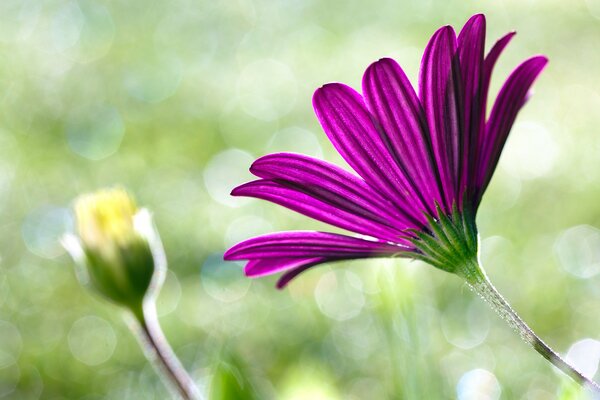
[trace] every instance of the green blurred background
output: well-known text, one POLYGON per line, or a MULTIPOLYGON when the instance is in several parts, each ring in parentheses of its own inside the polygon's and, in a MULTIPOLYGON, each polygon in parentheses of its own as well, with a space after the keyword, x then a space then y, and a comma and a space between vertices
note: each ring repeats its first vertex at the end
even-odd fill
POLYGON ((459 29, 472 13, 485 12, 488 18, 488 45, 513 28, 519 32, 500 62, 493 81, 492 96, 517 62, 536 53, 546 54, 552 62, 535 86, 535 95, 519 117, 479 215, 483 261, 492 281, 543 339, 590 374, 596 373, 600 352, 600 194, 600 0, 499 0, 484 2, 445 0, 376 1, 268 0, 75 1, 0 0, 0 399, 163 399, 168 395, 142 354, 117 309, 95 297, 77 283, 71 262, 57 242, 63 231, 73 229, 69 205, 77 194, 118 183, 125 186, 154 213, 171 265, 159 302, 160 320, 177 353, 204 391, 211 389, 213 399, 536 399, 573 398, 562 377, 503 323, 456 278, 419 262, 372 260, 324 266, 307 273, 283 291, 274 290, 275 277, 251 281, 243 276, 241 264, 222 262, 223 249, 249 236, 278 230, 330 228, 263 201, 229 198, 230 188, 251 178, 247 169, 254 158, 273 151, 301 152, 343 164, 319 127, 310 105, 313 90, 327 81, 341 81, 358 88, 363 70, 383 55, 396 58, 415 82, 423 46, 437 27, 450 23, 459 29))

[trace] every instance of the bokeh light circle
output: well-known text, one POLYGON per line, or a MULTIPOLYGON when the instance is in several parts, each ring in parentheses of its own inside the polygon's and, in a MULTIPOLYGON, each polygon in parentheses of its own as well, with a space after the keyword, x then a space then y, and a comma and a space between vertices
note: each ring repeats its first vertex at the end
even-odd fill
POLYGON ((600 360, 600 342, 591 338, 588 338, 575 342, 569 349, 566 356, 566 361, 585 376, 592 379, 597 372, 600 360))
POLYGON ((335 270, 324 273, 315 288, 314 294, 315 300, 320 309, 323 314, 332 319, 339 321, 344 321, 355 317, 360 314, 365 304, 365 297, 363 293, 363 285, 360 277, 351 271, 343 270, 335 270))
POLYGON ((172 313, 177 307, 180 301, 182 293, 181 285, 176 275, 171 271, 167 271, 166 276, 159 295, 156 300, 157 312, 158 316, 161 317, 172 313))
POLYGON ((125 132, 125 127, 119 112, 114 108, 110 106, 100 106, 90 109, 80 109, 70 115, 66 128, 67 141, 72 151, 85 158, 92 160, 101 160, 113 154, 118 150, 125 132))
POLYGON ((474 369, 463 374, 456 387, 458 400, 499 400, 501 393, 501 387, 497 379, 493 373, 484 369, 474 369))
POLYGON ((106 7, 99 2, 91 0, 67 1, 56 13, 52 21, 51 36, 56 50, 63 54, 68 58, 78 62, 87 63, 98 59, 107 54, 111 47, 115 36, 115 26, 112 18, 106 7))
POLYGON ((77 320, 72 326, 68 334, 68 342, 69 348, 72 354, 76 359, 85 364, 91 366, 97 366, 109 360, 115 351, 117 340, 115 332, 111 325, 105 320, 96 316, 86 316, 77 320))
POLYGON ((60 240, 64 233, 73 229, 73 217, 69 210, 65 208, 46 205, 33 210, 30 214, 26 216, 21 228, 22 237, 28 250, 40 257, 52 259, 59 256, 65 252, 60 242, 60 240))
POLYGON ((573 276, 584 279, 590 278, 596 275, 600 272, 600 230, 588 225, 579 225, 566 230, 556 239, 554 246, 554 251, 558 258, 563 269, 573 276))
POLYGON ((222 254, 213 254, 206 259, 202 267, 201 274, 201 280, 202 286, 206 293, 214 299, 226 303, 231 303, 239 300, 246 296, 251 284, 251 280, 245 277, 238 263, 225 262, 222 258, 222 254))
POLYGON ((210 196, 219 203, 232 207, 237 207, 248 202, 250 199, 232 197, 230 193, 233 188, 241 184, 252 180, 252 176, 248 170, 254 159, 249 153, 238 149, 228 149, 214 156, 208 163, 204 171, 204 182, 210 196))
POLYGON ((0 370, 14 364, 18 359, 22 349, 23 343, 22 337, 18 328, 9 322, 8 321, 0 320, 0 370))
POLYGON ((305 129, 297 127, 289 127, 276 132, 271 138, 267 146, 267 153, 286 152, 291 152, 304 154, 318 158, 323 158, 323 151, 318 139, 315 134, 305 129))
POLYGON ((265 120, 273 120, 281 117, 290 112, 295 104, 297 93, 297 85, 295 76, 287 65, 275 60, 266 59, 253 62, 244 68, 239 77, 237 90, 238 94, 238 98, 243 110, 250 115, 258 119, 265 120))
POLYGON ((470 349, 479 345, 484 341, 488 334, 490 329, 490 322, 487 313, 487 305, 476 298, 467 305, 460 301, 454 301, 445 310, 441 317, 441 326, 444 336, 448 342, 461 349, 470 349))
POLYGON ((503 168, 522 179, 533 179, 542 177, 550 174, 558 158, 560 151, 559 145, 550 130, 540 124, 533 122, 520 122, 515 125, 511 134, 511 139, 507 142, 506 149, 503 153, 501 161, 503 168))
POLYGON ((183 64, 179 59, 171 55, 168 56, 164 55, 155 57, 151 60, 146 60, 130 67, 125 74, 124 81, 124 85, 127 91, 132 97, 145 102, 153 104, 158 103, 170 97, 176 92, 183 78, 183 64))
POLYGON ((38 20, 41 14, 43 3, 36 0, 2 0, 0 3, 0 14, 2 17, 2 22, 0 25, 0 41, 8 43, 14 42, 18 42, 30 36, 35 27, 38 20))
POLYGON ((18 362, 19 357, 21 353, 23 345, 23 340, 19 330, 16 326, 7 321, 0 320, 0 397, 3 397, 13 392, 21 374, 18 362))
POLYGON ((273 225, 266 219, 252 215, 236 218, 228 226, 224 236, 225 247, 228 248, 238 243, 251 237, 269 233, 274 230, 273 225))

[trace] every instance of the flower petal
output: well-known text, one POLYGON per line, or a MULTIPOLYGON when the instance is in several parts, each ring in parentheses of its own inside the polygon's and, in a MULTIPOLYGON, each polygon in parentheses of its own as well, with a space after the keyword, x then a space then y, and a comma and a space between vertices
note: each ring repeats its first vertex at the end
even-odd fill
POLYGON ((463 110, 463 134, 462 161, 458 193, 458 203, 462 202, 464 192, 468 189, 468 195, 472 196, 473 192, 472 184, 476 175, 476 169, 478 137, 484 129, 485 113, 485 103, 483 99, 482 84, 484 65, 484 54, 486 23, 485 18, 481 13, 470 18, 461 31, 458 37, 458 48, 457 52, 459 59, 464 92, 463 97, 464 101, 463 110))
MULTIPOLYGON (((516 32, 510 32, 497 41, 489 52, 485 59, 484 64, 484 68, 482 80, 482 92, 483 100, 487 102, 487 99, 492 72, 499 57, 503 51, 512 39, 516 34, 516 32)), ((484 103, 483 109, 485 113, 486 107, 486 103, 484 103)), ((485 118, 485 115, 482 117, 485 118)))
POLYGON ((492 176, 509 133, 519 111, 527 100, 529 92, 531 86, 547 64, 548 60, 543 56, 536 56, 527 60, 517 67, 509 77, 503 86, 492 109, 486 128, 485 135, 480 153, 477 184, 479 196, 483 194, 492 176))
POLYGON ((391 203, 360 178, 330 163, 304 155, 291 153, 277 153, 261 157, 252 164, 250 171, 256 176, 267 179, 275 179, 286 185, 290 185, 301 191, 341 209, 394 228, 395 233, 408 228, 419 228, 411 224, 409 216, 395 210, 391 203))
POLYGON ((362 98, 358 93, 348 86, 337 83, 332 83, 319 88, 313 96, 313 103, 316 114, 324 130, 335 147, 342 156, 358 174, 364 178, 366 182, 386 196, 398 209, 409 215, 416 225, 421 225, 427 223, 422 213, 424 206, 408 181, 399 168, 382 139, 362 98))
POLYGON ((310 261, 296 267, 283 274, 278 281, 276 285, 277 289, 281 289, 285 288, 290 281, 294 279, 299 275, 309 269, 319 264, 331 261, 335 261, 337 260, 321 259, 313 259, 319 261, 310 261))
POLYGON ((320 187, 295 184, 278 180, 263 179, 244 184, 234 189, 231 195, 238 196, 246 196, 258 198, 273 202, 320 221, 328 223, 341 228, 395 242, 400 240, 403 235, 402 230, 388 224, 385 219, 364 209, 345 198, 320 187))
POLYGON ((452 204, 457 198, 457 184, 459 180, 462 151, 462 123, 460 70, 456 53, 457 45, 455 33, 452 27, 446 26, 441 28, 433 35, 425 50, 421 64, 420 77, 420 96, 425 112, 430 131, 433 152, 440 175, 440 179, 444 196, 443 211, 451 213, 452 204))
POLYGON ((255 259, 248 261, 244 269, 246 276, 255 278, 276 273, 282 271, 304 267, 308 264, 312 266, 326 261, 329 259, 322 257, 313 257, 311 258, 281 258, 255 259))
POLYGON ((439 179, 437 175, 431 148, 428 129, 424 113, 418 98, 412 86, 401 67, 392 59, 384 58, 370 65, 363 77, 363 92, 369 109, 380 123, 385 140, 391 152, 413 186, 415 192, 419 193, 428 213, 434 216, 436 203, 441 204, 443 200, 440 191, 439 179))
POLYGON ((332 233, 313 231, 288 231, 268 234, 252 238, 237 244, 228 250, 224 255, 224 259, 229 260, 283 258, 309 258, 320 257, 345 259, 376 256, 389 256, 410 251, 411 248, 375 240, 369 240, 332 233))

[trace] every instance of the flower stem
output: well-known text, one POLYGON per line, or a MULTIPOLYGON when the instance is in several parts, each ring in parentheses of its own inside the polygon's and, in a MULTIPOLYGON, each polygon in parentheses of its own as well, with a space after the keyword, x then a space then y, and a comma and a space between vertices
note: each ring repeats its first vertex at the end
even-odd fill
POLYGON ((152 363, 156 371, 168 388, 177 393, 183 400, 201 400, 202 398, 193 381, 184 368, 170 346, 161 328, 157 318, 155 302, 150 300, 136 310, 132 310, 135 324, 132 328, 137 334, 147 359, 152 363))
POLYGON ((590 379, 586 377, 562 358, 534 333, 532 329, 521 319, 504 298, 496 289, 490 281, 479 263, 475 263, 466 268, 462 276, 466 278, 467 282, 473 291, 486 301, 497 314, 512 328, 520 335, 522 339, 536 350, 539 354, 572 379, 577 383, 595 393, 595 398, 600 398, 600 386, 590 379))

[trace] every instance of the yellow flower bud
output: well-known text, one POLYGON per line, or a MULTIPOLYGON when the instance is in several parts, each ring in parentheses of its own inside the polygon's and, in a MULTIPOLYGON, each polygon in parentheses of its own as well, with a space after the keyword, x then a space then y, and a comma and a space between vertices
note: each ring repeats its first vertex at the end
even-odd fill
POLYGON ((69 235, 62 242, 75 260, 87 273, 88 283, 104 296, 121 305, 136 309, 140 307, 161 262, 162 248, 148 211, 144 209, 139 210, 134 201, 124 189, 114 188, 80 196, 74 203, 77 226, 77 236, 69 235))
POLYGON ((131 241, 135 241, 138 234, 134 231, 133 218, 138 210, 132 198, 123 189, 111 189, 109 190, 102 190, 96 193, 82 195, 75 201, 75 210, 78 232, 83 242, 88 246, 101 249, 106 246, 119 245, 125 245, 131 241))

